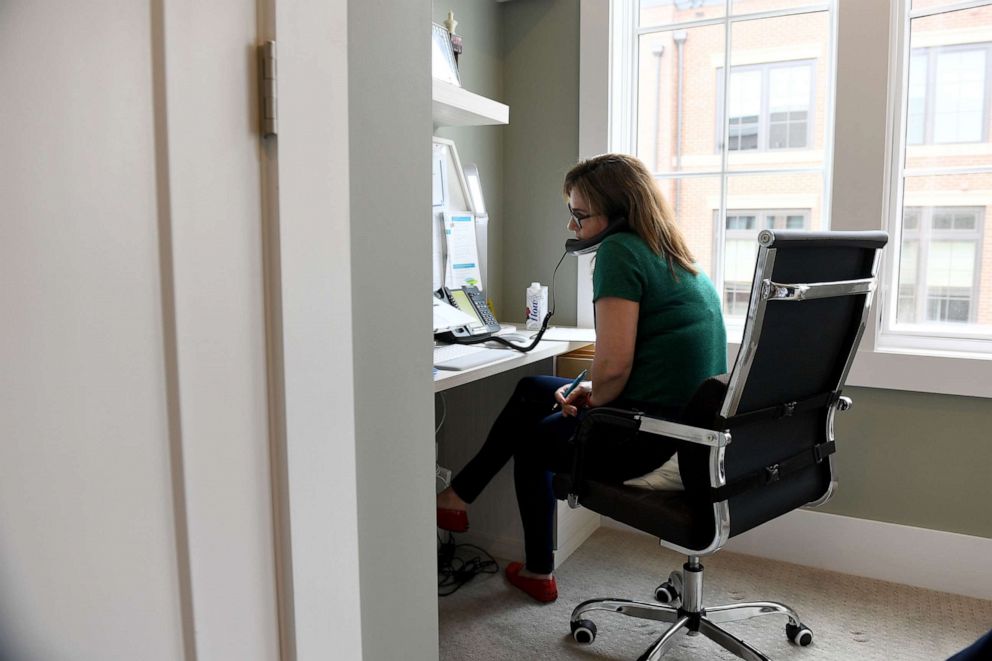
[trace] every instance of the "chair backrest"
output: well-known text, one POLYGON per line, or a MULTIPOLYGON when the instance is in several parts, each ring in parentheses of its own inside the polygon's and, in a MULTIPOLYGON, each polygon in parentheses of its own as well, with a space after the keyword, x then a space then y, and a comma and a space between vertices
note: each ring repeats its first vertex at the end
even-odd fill
POLYGON ((777 472, 777 466, 800 465, 800 469, 780 480, 773 480, 729 497, 730 537, 810 502, 822 502, 831 494, 834 483, 831 459, 805 466, 791 460, 833 441, 833 414, 867 321, 875 287, 881 250, 889 237, 883 232, 829 232, 765 231, 760 234, 758 255, 743 339, 720 410, 720 417, 731 430, 732 443, 723 450, 727 484, 777 472))

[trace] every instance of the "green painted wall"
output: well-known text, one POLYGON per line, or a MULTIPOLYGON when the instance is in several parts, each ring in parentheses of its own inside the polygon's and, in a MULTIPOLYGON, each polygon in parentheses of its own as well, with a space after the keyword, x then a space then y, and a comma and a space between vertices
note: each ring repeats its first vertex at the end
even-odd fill
MULTIPOLYGON (((578 58, 579 0, 529 0, 503 3, 502 14, 505 101, 509 104, 511 120, 504 138, 505 169, 504 176, 504 199, 507 217, 504 236, 504 291, 522 317, 527 286, 533 281, 550 284, 555 265, 562 254, 565 240, 571 235, 564 228, 568 215, 561 195, 562 179, 578 158, 578 58)), ((576 314, 575 295, 576 259, 567 256, 558 270, 555 324, 575 324, 576 314)))
MULTIPOLYGON (((435 135, 454 140, 463 164, 475 163, 479 171, 488 212, 490 216, 487 285, 487 295, 495 304, 498 319, 517 319, 521 315, 507 310, 502 290, 504 269, 503 236, 506 221, 504 203, 504 137, 508 128, 503 126, 486 126, 461 128, 439 128, 435 135)), ((456 22, 455 33, 462 37, 464 51, 459 60, 459 76, 464 89, 505 103, 503 84, 503 64, 501 52, 501 38, 500 5, 493 0, 435 0, 432 5, 433 21, 442 25, 449 10, 453 11, 456 22)), ((515 114, 511 106, 510 121, 514 122, 515 114)))
POLYGON ((838 441, 836 460, 839 484, 834 498, 819 509, 831 513, 992 538, 992 403, 988 399, 864 388, 850 388, 846 393, 854 399, 854 408, 838 416, 835 431, 838 441))
MULTIPOLYGON (((485 154, 486 139, 503 146, 493 148, 493 167, 502 167, 502 289, 511 311, 502 315, 509 320, 529 281, 549 282, 566 234, 563 228, 566 216, 560 194, 561 180, 578 156, 578 59, 579 9, 578 0, 533 0, 502 3, 463 0, 449 3, 457 10, 492 22, 485 36, 466 37, 466 52, 472 52, 474 39, 487 45, 486 75, 464 72, 495 91, 489 94, 510 105, 510 124, 494 139, 470 129, 458 141, 463 157, 469 149, 485 154), (495 39, 501 48, 490 52, 495 39)), ((833 499, 819 510, 836 514, 992 538, 992 402, 985 399, 863 388, 849 388, 856 407, 837 419, 839 489, 833 499)), ((567 257, 558 272, 558 323, 575 322, 575 260, 567 257)), ((443 18, 437 5, 434 20, 443 18)), ((465 81, 470 90, 477 83, 465 81)))

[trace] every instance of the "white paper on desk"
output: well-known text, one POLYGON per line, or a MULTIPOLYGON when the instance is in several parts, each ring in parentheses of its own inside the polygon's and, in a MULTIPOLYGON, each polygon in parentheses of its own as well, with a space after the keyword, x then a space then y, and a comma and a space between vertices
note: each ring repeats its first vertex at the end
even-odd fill
POLYGON ((549 327, 542 338, 543 340, 562 341, 591 342, 595 342, 596 338, 595 329, 591 328, 553 327, 549 327))
POLYGON ((433 332, 437 333, 451 329, 469 325, 475 325, 479 322, 474 317, 467 314, 432 295, 433 307, 433 332))
POLYGON ((468 212, 446 212, 444 214, 445 234, 447 253, 446 286, 452 289, 467 285, 482 288, 481 272, 479 264, 479 253, 476 238, 476 231, 474 215, 468 212))

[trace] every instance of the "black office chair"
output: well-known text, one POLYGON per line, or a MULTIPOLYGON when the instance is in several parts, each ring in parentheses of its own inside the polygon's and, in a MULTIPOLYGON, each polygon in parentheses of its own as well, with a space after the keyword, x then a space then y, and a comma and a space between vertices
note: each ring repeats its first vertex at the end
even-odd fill
POLYGON ((576 459, 573 473, 555 475, 554 486, 557 496, 659 537, 662 545, 687 554, 688 562, 654 590, 657 603, 608 598, 585 601, 574 609, 570 624, 575 641, 591 644, 597 629, 584 615, 599 610, 672 624, 639 659, 659 660, 682 630, 698 632, 744 659, 759 660, 768 658, 717 624, 769 614, 785 614, 787 639, 803 647, 812 643, 812 632, 787 605, 764 601, 705 607, 702 601, 703 567, 699 557, 714 553, 731 538, 806 504, 818 505, 829 499, 835 486, 832 462, 835 412, 850 409, 851 400, 840 395, 868 317, 881 251, 888 239, 884 232, 830 232, 761 231, 756 268, 741 348, 731 373, 703 382, 678 421, 650 417, 642 413, 606 408, 591 410, 576 435, 576 459), (656 435, 676 440, 685 492, 653 491, 583 477, 583 457, 586 444, 613 441, 633 433, 656 435))

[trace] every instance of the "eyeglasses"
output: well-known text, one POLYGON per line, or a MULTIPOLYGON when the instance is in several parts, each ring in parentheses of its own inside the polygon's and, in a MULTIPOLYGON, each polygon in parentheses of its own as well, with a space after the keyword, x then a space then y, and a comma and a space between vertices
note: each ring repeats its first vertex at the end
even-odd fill
POLYGON ((566 224, 566 229, 570 229, 570 225, 573 221, 577 228, 581 230, 583 221, 601 214, 589 214, 579 211, 575 211, 570 204, 567 206, 570 215, 569 220, 566 224))

